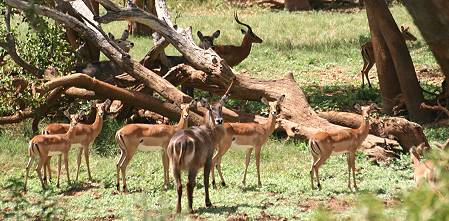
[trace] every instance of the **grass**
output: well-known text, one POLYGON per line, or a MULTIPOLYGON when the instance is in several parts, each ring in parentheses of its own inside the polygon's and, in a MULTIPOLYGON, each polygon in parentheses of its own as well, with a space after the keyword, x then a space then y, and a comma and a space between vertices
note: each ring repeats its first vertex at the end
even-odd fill
MULTIPOLYGON (((261 44, 254 45, 250 56, 234 69, 239 71, 248 70, 250 76, 267 79, 276 79, 291 71, 315 110, 324 109, 350 110, 354 104, 370 101, 379 102, 379 92, 376 80, 374 89, 359 89, 360 81, 359 71, 362 65, 359 48, 369 37, 366 14, 363 10, 351 14, 326 11, 289 13, 282 11, 271 11, 255 7, 246 9, 224 3, 220 0, 206 1, 183 1, 169 1, 171 9, 182 13, 177 23, 182 27, 193 26, 193 33, 200 30, 207 35, 220 28, 221 35, 215 44, 239 44, 242 38, 238 26, 233 19, 233 12, 238 11, 240 19, 253 27, 254 32, 265 41, 261 44)), ((405 155, 387 165, 372 165, 361 152, 357 156, 357 178, 360 192, 350 192, 347 187, 347 170, 345 157, 341 155, 331 157, 320 171, 321 180, 324 187, 322 191, 310 189, 309 169, 311 158, 303 142, 283 141, 273 136, 263 148, 261 169, 263 187, 258 189, 254 161, 250 164, 246 187, 241 186, 244 157, 244 152, 230 151, 223 159, 223 170, 228 186, 210 190, 213 208, 204 208, 204 194, 200 174, 194 196, 194 204, 197 214, 177 217, 177 219, 206 219, 221 220, 243 218, 247 216, 251 219, 272 219, 281 218, 307 220, 316 219, 328 220, 329 216, 323 218, 323 210, 341 220, 348 219, 358 213, 359 198, 368 192, 381 199, 387 207, 385 212, 404 220, 406 211, 400 208, 402 193, 410 191, 413 186, 411 166, 409 156, 405 155)), ((172 188, 166 192, 162 190, 162 167, 159 153, 137 153, 128 168, 127 177, 131 193, 127 195, 115 191, 115 164, 118 159, 117 148, 112 138, 113 132, 123 124, 109 121, 95 144, 91 160, 94 182, 88 182, 84 162, 81 167, 80 181, 67 185, 64 172, 62 176, 62 188, 56 189, 53 182, 49 190, 42 192, 35 171, 30 174, 29 191, 25 196, 21 192, 26 161, 26 146, 31 136, 30 121, 22 124, 0 128, 0 169, 3 174, 0 178, 0 218, 20 219, 33 219, 39 216, 75 220, 127 220, 175 218, 173 214, 177 192, 172 188)), ((394 5, 391 10, 398 24, 411 25, 411 32, 418 36, 418 41, 408 45, 416 66, 434 69, 437 65, 409 15, 402 6, 394 5)), ((132 57, 138 60, 152 47, 152 40, 144 37, 130 37, 136 46, 131 51, 132 57)), ((434 128, 424 130, 430 140, 440 142, 446 140, 447 128, 434 128)), ((126 22, 118 22, 102 26, 105 30, 119 36, 126 27, 126 22)), ((73 180, 75 172, 75 154, 73 150, 70 156, 70 172, 73 180)), ((260 105, 255 102, 247 105, 251 110, 260 109, 260 105)), ((173 48, 168 48, 168 54, 177 54, 173 48)), ((183 211, 186 211, 186 197, 183 201, 183 211)), ((232 101, 232 105, 242 102, 232 101)))
MULTIPOLYGON (((211 199, 215 207, 204 209, 204 191, 201 183, 202 175, 199 176, 194 199, 194 207, 198 212, 199 218, 223 220, 230 215, 245 214, 254 218, 260 217, 262 211, 268 215, 293 219, 311 219, 322 202, 325 207, 330 201, 331 209, 336 209, 342 212, 338 217, 343 218, 351 216, 352 207, 357 204, 357 196, 365 192, 373 193, 386 201, 394 201, 402 191, 407 191, 412 185, 410 165, 408 155, 390 165, 377 166, 368 162, 363 154, 357 155, 357 179, 360 190, 357 194, 347 189, 346 160, 343 155, 333 156, 320 171, 321 180, 324 187, 322 191, 310 190, 309 165, 311 158, 303 142, 288 142, 272 138, 264 147, 261 166, 263 187, 258 189, 254 160, 250 164, 246 188, 241 185, 243 171, 244 153, 239 151, 231 151, 224 157, 223 168, 227 186, 211 190, 211 199)), ((68 219, 85 220, 101 219, 111 217, 122 219, 139 219, 146 214, 152 217, 172 216, 175 204, 176 192, 173 188, 166 192, 162 190, 162 168, 159 153, 145 153, 139 152, 133 159, 127 172, 129 189, 131 193, 127 195, 118 193, 115 189, 115 163, 118 159, 118 155, 103 156, 96 154, 92 155, 91 165, 95 181, 91 183, 87 182, 87 173, 83 163, 81 172, 80 181, 68 186, 63 173, 61 190, 55 187, 54 180, 47 194, 59 203, 56 205, 65 211, 68 219)), ((3 134, 0 138, 0 146, 3 150, 9 148, 0 154, 0 166, 5 175, 0 177, 0 186, 6 186, 15 182, 15 187, 21 188, 26 160, 26 140, 23 136, 15 139, 3 134)), ((31 202, 41 199, 41 187, 34 170, 29 181, 29 193, 23 197, 31 202)), ((72 150, 70 164, 72 180, 75 173, 75 154, 72 150)), ((0 202, 0 211, 10 211, 13 205, 9 202, 0 202)), ((11 188, 1 190, 0 195, 4 200, 12 192, 11 188)), ((117 147, 113 144, 106 147, 93 147, 97 148, 110 148, 109 152, 116 152, 117 147)), ((186 216, 193 219, 198 217, 194 216, 186 216)), ((186 211, 184 203, 183 211, 186 211)))

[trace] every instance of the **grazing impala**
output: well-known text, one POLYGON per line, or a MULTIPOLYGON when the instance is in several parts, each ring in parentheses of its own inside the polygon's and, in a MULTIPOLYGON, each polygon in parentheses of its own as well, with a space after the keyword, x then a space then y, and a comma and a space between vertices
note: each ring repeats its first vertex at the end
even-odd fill
POLYGON ((208 207, 212 206, 209 196, 209 178, 212 161, 212 157, 215 149, 216 143, 222 135, 223 120, 222 115, 222 108, 227 97, 226 93, 220 100, 220 101, 213 105, 209 105, 206 99, 201 100, 201 105, 205 107, 208 110, 205 116, 205 121, 203 125, 177 131, 170 140, 167 150, 176 184, 177 192, 177 204, 176 209, 177 213, 181 213, 182 182, 181 184, 181 170, 188 171, 188 180, 186 185, 187 191, 189 213, 193 212, 192 206, 193 202, 193 191, 195 186, 197 173, 200 168, 204 167, 205 206, 208 207))
MULTIPOLYGON (((270 109, 268 120, 264 124, 254 123, 226 123, 224 126, 225 134, 220 141, 217 147, 218 149, 213 159, 213 163, 216 167, 222 182, 222 185, 225 186, 225 182, 221 170, 221 160, 223 156, 228 150, 229 148, 246 150, 246 156, 244 176, 242 182, 244 186, 246 183, 246 176, 251 154, 254 148, 255 149, 256 159, 256 165, 258 181, 258 185, 261 186, 260 171, 260 157, 262 146, 267 142, 268 138, 274 131, 276 123, 276 117, 280 112, 282 103, 286 95, 282 95, 275 101, 269 102, 264 98, 261 100, 264 104, 269 105, 270 109)), ((215 188, 214 167, 212 169, 212 183, 215 188)))
MULTIPOLYGON (((76 145, 79 149, 77 157, 77 167, 76 180, 78 180, 82 154, 84 151, 84 156, 86 163, 88 174, 88 179, 92 180, 89 161, 89 151, 91 146, 96 138, 100 133, 102 129, 103 125, 103 118, 105 111, 105 107, 109 106, 110 100, 108 100, 101 104, 96 104, 97 113, 95 121, 91 124, 78 124, 74 129, 75 136, 72 140, 72 145, 76 145)), ((49 125, 43 129, 43 134, 61 134, 67 132, 69 128, 70 124, 54 123, 49 125)), ((50 166, 50 158, 46 165, 49 173, 51 173, 50 166)))
POLYGON ((123 191, 127 193, 126 172, 127 166, 137 150, 146 151, 162 151, 162 159, 164 170, 164 189, 168 189, 169 177, 169 163, 166 151, 170 139, 177 130, 187 128, 190 108, 193 108, 197 101, 193 101, 189 104, 181 104, 181 110, 182 108, 180 119, 177 125, 170 125, 160 124, 156 125, 140 124, 129 124, 123 127, 116 132, 115 139, 119 146, 121 153, 120 159, 117 163, 117 190, 120 191, 120 170, 121 170, 123 182, 123 191))
MULTIPOLYGON (((364 79, 366 78, 367 81, 370 88, 371 88, 371 86, 368 75, 370 69, 372 68, 376 61, 375 60, 373 46, 371 40, 361 46, 361 52, 364 64, 362 70, 361 69, 362 81, 362 89, 364 86, 364 79)), ((405 27, 401 26, 401 32, 404 39, 404 40, 409 41, 416 41, 417 39, 414 35, 409 32, 409 27, 405 27)))
POLYGON ((435 180, 434 172, 435 168, 434 164, 431 160, 427 160, 423 162, 420 161, 421 157, 423 153, 425 143, 422 143, 416 147, 414 146, 410 149, 410 153, 413 164, 414 174, 414 180, 416 185, 418 186, 422 184, 422 183, 426 181, 430 184, 434 184, 435 180))
POLYGON ((64 158, 65 169, 66 169, 68 183, 70 183, 70 179, 68 165, 68 154, 76 132, 75 128, 78 122, 78 117, 72 114, 71 118, 71 122, 69 128, 66 133, 62 134, 46 135, 38 135, 32 138, 29 144, 28 150, 29 158, 28 163, 26 169, 25 181, 24 186, 26 192, 29 172, 35 157, 39 155, 39 162, 36 171, 41 182, 42 188, 45 188, 47 184, 47 180, 42 178, 42 169, 47 163, 51 155, 59 155, 58 170, 57 187, 59 187, 60 182, 61 160, 61 154, 64 158))
POLYGON ((330 157, 332 153, 347 153, 348 173, 348 186, 351 190, 351 169, 352 171, 354 187, 357 189, 355 175, 355 153, 367 136, 369 131, 370 124, 369 123, 369 112, 374 105, 361 107, 362 115, 363 119, 358 129, 342 129, 334 131, 324 132, 318 132, 311 137, 309 141, 309 146, 313 159, 310 172, 312 189, 314 188, 313 181, 314 175, 317 180, 317 186, 321 191, 321 186, 318 173, 319 167, 330 157))
POLYGON ((235 12, 234 17, 237 23, 241 25, 245 26, 249 29, 246 31, 242 29, 241 30, 244 35, 242 42, 240 46, 228 45, 216 45, 211 48, 221 57, 221 58, 225 60, 228 65, 232 67, 242 62, 249 55, 253 43, 260 43, 264 42, 256 34, 254 34, 250 26, 244 23, 240 22, 238 18, 237 14, 235 12))

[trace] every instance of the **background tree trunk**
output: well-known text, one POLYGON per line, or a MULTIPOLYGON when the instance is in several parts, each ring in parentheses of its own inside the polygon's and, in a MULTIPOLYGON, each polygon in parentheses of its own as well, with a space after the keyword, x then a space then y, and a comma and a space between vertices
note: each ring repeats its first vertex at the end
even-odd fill
POLYGON ((397 25, 389 10, 385 0, 366 0, 365 4, 368 9, 373 12, 373 17, 385 41, 391 56, 393 58, 393 62, 397 78, 398 78, 401 92, 404 96, 406 105, 410 119, 420 122, 429 122, 431 116, 429 111, 420 109, 420 106, 424 99, 421 88, 418 81, 411 57, 405 42, 397 25))
POLYGON ((385 40, 382 35, 379 28, 374 15, 374 12, 371 7, 367 6, 366 9, 369 25, 371 36, 371 40, 374 52, 379 82, 380 89, 382 98, 382 108, 384 113, 391 115, 393 112, 393 108, 395 105, 394 101, 396 96, 398 96, 401 92, 400 88, 398 87, 399 83, 395 70, 392 58, 386 44, 385 40))
POLYGON ((445 0, 429 0, 425 1, 417 0, 402 1, 413 18, 415 23, 421 32, 423 37, 428 44, 437 61, 440 66, 442 71, 445 76, 445 79, 443 87, 443 94, 439 97, 445 98, 449 98, 449 90, 444 90, 444 88, 449 88, 449 36, 449 1, 445 0))

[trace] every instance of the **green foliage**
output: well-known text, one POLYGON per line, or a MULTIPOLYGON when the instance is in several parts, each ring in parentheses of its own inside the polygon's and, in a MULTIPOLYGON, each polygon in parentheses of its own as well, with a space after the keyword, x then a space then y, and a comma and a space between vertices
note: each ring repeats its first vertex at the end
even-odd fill
POLYGON ((93 149, 97 155, 98 154, 102 156, 110 156, 118 153, 118 147, 115 140, 115 132, 123 126, 123 122, 119 122, 106 119, 105 118, 104 125, 102 131, 98 137, 96 138, 94 147, 93 148, 93 149))
POLYGON ((37 196, 32 200, 24 195, 23 190, 23 182, 17 178, 10 178, 2 188, 4 189, 0 201, 0 205, 7 206, 2 210, 0 212, 0 218, 5 219, 11 219, 20 220, 24 219, 29 220, 64 220, 67 216, 67 211, 59 205, 57 199, 53 193, 49 191, 43 192, 43 194, 37 196))
POLYGON ((439 142, 444 142, 448 139, 449 129, 448 127, 441 127, 439 128, 426 128, 424 129, 424 133, 429 140, 433 140, 439 142))

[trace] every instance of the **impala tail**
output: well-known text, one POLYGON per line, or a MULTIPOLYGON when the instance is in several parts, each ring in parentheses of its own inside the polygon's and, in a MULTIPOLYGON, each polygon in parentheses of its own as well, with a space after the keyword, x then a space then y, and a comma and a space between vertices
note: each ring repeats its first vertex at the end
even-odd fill
POLYGON ((319 156, 321 152, 321 149, 319 145, 316 141, 317 140, 311 139, 309 139, 309 147, 310 151, 313 156, 319 156))

